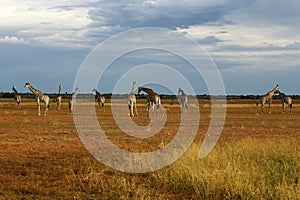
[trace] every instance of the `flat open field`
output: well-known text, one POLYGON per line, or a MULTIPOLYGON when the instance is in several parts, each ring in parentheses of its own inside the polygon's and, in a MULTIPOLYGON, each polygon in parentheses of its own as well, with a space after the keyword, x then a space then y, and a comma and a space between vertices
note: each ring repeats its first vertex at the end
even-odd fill
MULTIPOLYGON (((256 101, 248 100, 236 100, 228 101, 225 124, 220 139, 209 155, 202 159, 198 158, 199 148, 209 125, 211 113, 209 101, 200 99, 200 115, 198 132, 193 144, 183 156, 171 165, 160 170, 143 174, 131 174, 118 171, 101 164, 86 150, 77 134, 72 115, 68 112, 67 100, 63 100, 62 109, 56 111, 56 105, 52 101, 48 116, 37 116, 37 107, 33 99, 23 99, 21 110, 17 110, 13 99, 0 99, 0 199, 300 199, 300 102, 294 101, 293 114, 281 113, 281 104, 276 100, 272 105, 272 114, 260 114, 260 107, 256 107, 256 101)), ((109 138, 121 148, 136 152, 147 152, 159 149, 162 142, 167 143, 173 138, 178 128, 181 113, 179 105, 169 100, 161 100, 167 112, 167 118, 165 126, 157 135, 146 139, 138 139, 122 133, 113 120, 109 102, 106 106, 104 112, 97 111, 97 119, 109 138)), ((149 119, 146 114, 145 100, 139 100, 138 105, 139 116, 133 119, 138 125, 147 125, 149 119)), ((41 107, 42 115, 44 112, 44 103, 41 107)))

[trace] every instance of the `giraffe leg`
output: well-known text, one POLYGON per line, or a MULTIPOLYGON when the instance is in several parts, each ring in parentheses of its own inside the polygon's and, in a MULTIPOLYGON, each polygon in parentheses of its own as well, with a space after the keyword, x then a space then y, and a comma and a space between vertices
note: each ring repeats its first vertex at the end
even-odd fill
POLYGON ((181 102, 180 106, 181 110, 181 114, 183 111, 183 106, 181 102))
POLYGON ((48 111, 49 106, 46 102, 45 105, 45 111, 44 115, 46 116, 48 111))
POLYGON ((162 114, 163 117, 164 115, 164 111, 160 103, 159 105, 160 111, 162 114))
POLYGON ((135 108, 135 113, 137 117, 138 115, 136 103, 134 104, 135 108))
POLYGON ((37 96, 36 99, 36 100, 38 108, 38 116, 40 116, 40 100, 37 96))
POLYGON ((147 103, 147 107, 148 117, 150 114, 150 102, 147 103))
POLYGON ((270 103, 269 102, 268 113, 271 114, 270 105, 272 104, 270 103))
POLYGON ((40 103, 38 103, 38 116, 40 116, 41 115, 40 110, 40 103))
POLYGON ((131 101, 130 108, 130 116, 134 117, 132 116, 134 116, 133 109, 133 103, 131 101))

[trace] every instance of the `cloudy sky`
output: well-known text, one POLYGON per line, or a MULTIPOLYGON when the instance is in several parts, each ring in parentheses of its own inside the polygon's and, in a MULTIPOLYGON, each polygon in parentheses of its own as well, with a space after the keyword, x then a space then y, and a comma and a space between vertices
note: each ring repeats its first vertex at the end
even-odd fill
MULTIPOLYGON (((272 2, 265 0, 192 0, 188 1, 184 0, 173 1, 169 0, 122 0, 118 1, 100 0, 52 0, 12 0, 0 2, 0 91, 10 91, 13 84, 22 92, 27 92, 26 88, 23 88, 25 82, 29 82, 34 86, 45 92, 55 92, 59 84, 63 84, 63 92, 71 92, 76 74, 81 64, 92 49, 105 40, 113 35, 136 28, 151 27, 162 27, 178 32, 197 41, 208 53, 219 69, 224 81, 226 92, 230 94, 262 94, 273 88, 275 84, 279 84, 282 91, 288 94, 300 94, 300 1, 290 0, 277 0, 272 2)), ((111 92, 111 88, 99 84, 98 88, 103 92, 111 92)), ((207 93, 206 89, 199 87, 197 93, 207 93)), ((115 67, 116 72, 107 73, 107 79, 119 70, 115 67)), ((186 70, 183 65, 181 71, 186 70)))

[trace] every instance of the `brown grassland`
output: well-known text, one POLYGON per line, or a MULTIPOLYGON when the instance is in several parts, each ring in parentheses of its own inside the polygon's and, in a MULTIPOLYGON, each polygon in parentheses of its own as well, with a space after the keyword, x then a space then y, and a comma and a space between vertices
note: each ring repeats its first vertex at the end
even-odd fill
MULTIPOLYGON (((208 100, 200 100, 200 123, 197 135, 193 143, 185 154, 174 163, 160 170, 143 174, 131 174, 118 171, 101 164, 86 150, 78 136, 74 123, 72 114, 68 111, 67 100, 63 100, 62 110, 56 110, 56 106, 52 101, 48 116, 37 116, 37 108, 33 99, 23 99, 21 110, 17 110, 13 99, 0 99, 0 199, 300 199, 300 185, 299 181, 300 171, 300 102, 294 101, 293 114, 281 113, 281 106, 277 100, 272 105, 272 114, 260 114, 260 108, 255 105, 256 101, 250 100, 233 100, 227 102, 227 113, 224 127, 220 138, 214 149, 203 159, 198 158, 199 149, 210 122, 210 105, 208 100)), ((162 139, 166 142, 172 139, 176 132, 180 115, 180 108, 175 102, 168 100, 161 100, 167 111, 167 120, 164 128, 155 136, 144 140, 130 137, 120 131, 114 122, 109 102, 103 112, 97 111, 98 120, 110 139, 121 148, 131 151, 152 151, 159 148, 162 139)), ((149 119, 146 115, 145 100, 139 100, 138 105, 139 116, 133 120, 137 123, 142 125, 148 123, 149 119)), ((42 103, 42 115, 44 110, 42 103)))

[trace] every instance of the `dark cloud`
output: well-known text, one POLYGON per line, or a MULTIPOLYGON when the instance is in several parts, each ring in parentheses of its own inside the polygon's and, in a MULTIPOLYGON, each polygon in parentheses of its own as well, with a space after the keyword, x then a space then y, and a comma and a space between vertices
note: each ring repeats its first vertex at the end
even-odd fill
POLYGON ((221 42, 224 42, 225 40, 218 39, 217 37, 213 36, 209 36, 207 37, 202 39, 198 39, 197 42, 201 45, 215 45, 221 42))
POLYGON ((164 3, 147 1, 132 1, 128 0, 117 3, 113 1, 101 1, 96 5, 97 9, 90 11, 90 18, 94 20, 92 26, 118 26, 126 28, 149 27, 161 27, 173 29, 177 27, 186 27, 196 25, 200 25, 206 23, 219 21, 226 22, 223 17, 237 7, 231 4, 221 3, 223 1, 214 1, 211 3, 204 4, 199 1, 181 1, 183 3, 171 1, 164 1, 164 3))
MULTIPOLYGON (((289 44, 282 46, 275 45, 271 44, 265 44, 258 46, 246 46, 235 44, 237 45, 230 45, 218 46, 220 47, 214 49, 214 52, 260 52, 279 51, 285 51, 287 52, 291 50, 300 50, 300 43, 295 41, 289 44)), ((202 44, 212 44, 221 42, 225 42, 225 40, 221 40, 217 38, 209 36, 209 37, 202 39, 204 41, 202 44)), ((200 40, 197 41, 201 44, 201 40, 200 40)))
POLYGON ((300 10, 300 1, 288 0, 277 0, 273 2, 266 0, 257 0, 247 6, 242 6, 238 9, 234 10, 231 20, 237 21, 246 25, 247 24, 268 26, 272 25, 289 26, 295 27, 297 25, 299 28, 300 22, 299 18, 300 16, 299 8, 300 10))
POLYGON ((73 83, 77 71, 84 58, 88 52, 80 51, 64 48, 43 47, 23 44, 0 44, 0 52, 1 56, 0 63, 1 74, 0 79, 1 91, 11 91, 11 85, 16 85, 21 92, 30 92, 23 88, 25 82, 31 82, 35 86, 45 92, 55 92, 58 84, 62 84, 64 87, 63 91, 72 91, 73 83))
POLYGON ((221 31, 216 32, 216 34, 224 34, 229 32, 225 30, 221 30, 221 31))

